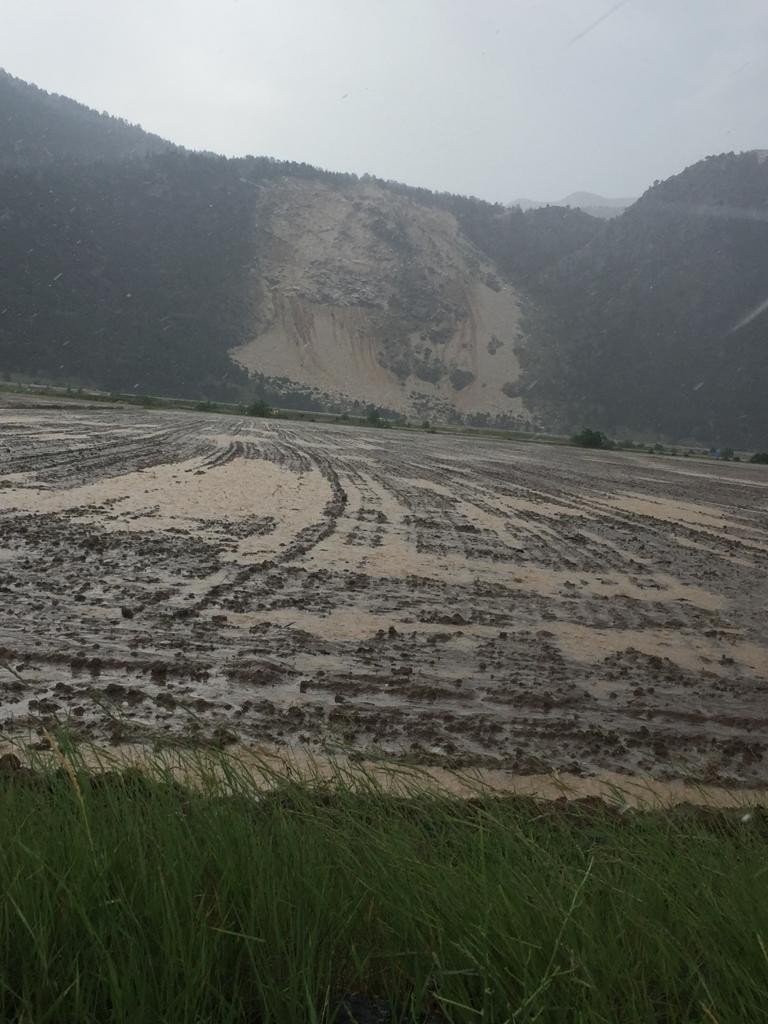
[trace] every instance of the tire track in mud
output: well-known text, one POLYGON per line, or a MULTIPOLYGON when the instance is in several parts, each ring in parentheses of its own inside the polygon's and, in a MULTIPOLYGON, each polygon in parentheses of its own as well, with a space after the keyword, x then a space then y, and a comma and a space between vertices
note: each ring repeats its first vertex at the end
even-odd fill
POLYGON ((82 447, 59 450, 44 454, 33 451, 6 458, 3 468, 5 473, 28 473, 45 486, 76 486, 82 482, 97 479, 104 474, 113 475, 117 472, 125 474, 167 463, 169 453, 173 453, 173 461, 181 461, 199 454, 206 447, 199 441, 193 441, 194 429, 180 427, 160 428, 151 433, 143 433, 136 437, 119 438, 115 441, 103 440, 103 428, 100 424, 91 431, 96 439, 92 444, 85 443, 82 447))
POLYGON ((313 462, 330 485, 331 496, 324 506, 319 521, 301 529, 282 551, 277 552, 269 558, 234 571, 232 578, 216 584, 198 601, 190 607, 190 612, 198 612, 220 603, 225 596, 235 590, 246 586, 252 579, 278 567, 305 557, 311 550, 334 533, 339 519, 347 505, 347 495, 339 480, 338 475, 326 459, 317 457, 313 462))
POLYGON ((211 741, 328 744, 446 764, 486 764, 521 771, 607 769, 669 775, 687 769, 700 779, 755 783, 768 777, 763 729, 768 676, 765 488, 729 479, 729 470, 697 463, 701 474, 686 479, 662 459, 589 458, 572 450, 211 416, 82 410, 68 415, 16 414, 7 431, 12 458, 0 467, 0 474, 27 473, 20 486, 0 475, 0 653, 23 679, 0 678, 0 722, 8 729, 67 716, 85 734, 119 741, 164 735, 211 741), (113 500, 58 512, 7 509, 2 500, 31 486, 65 490, 152 467, 163 476, 187 461, 186 472, 204 476, 263 461, 297 476, 318 471, 331 492, 311 520, 270 555, 251 564, 234 564, 242 538, 267 534, 280 524, 264 513, 206 520, 204 530, 182 518, 151 529, 152 491, 144 515, 113 500), (639 491, 658 506, 659 517, 631 508, 639 491), (710 528, 720 515, 725 531, 710 528))

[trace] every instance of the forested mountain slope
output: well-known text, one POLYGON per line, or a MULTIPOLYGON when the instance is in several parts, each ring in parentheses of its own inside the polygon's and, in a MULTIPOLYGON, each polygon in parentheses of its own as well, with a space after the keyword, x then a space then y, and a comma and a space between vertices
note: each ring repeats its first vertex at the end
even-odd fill
POLYGON ((610 431, 629 431, 734 444, 764 443, 768 428, 768 164, 762 151, 709 157, 666 181, 654 184, 624 215, 612 221, 587 245, 546 270, 534 283, 537 313, 530 317, 524 360, 526 393, 545 418, 570 426, 588 422, 610 431))
POLYGON ((537 209, 549 206, 564 207, 579 209, 595 217, 610 219, 619 215, 637 200, 633 198, 625 197, 607 197, 594 193, 578 191, 570 194, 561 199, 551 202, 545 202, 523 198, 512 201, 509 206, 519 206, 522 210, 537 209))
POLYGON ((0 369, 11 375, 26 375, 44 380, 59 379, 121 390, 220 397, 232 395, 234 384, 245 384, 245 375, 227 357, 227 347, 244 337, 247 321, 245 279, 250 251, 250 189, 243 186, 235 169, 222 159, 172 152, 141 161, 76 165, 62 161, 36 168, 9 168, 0 174, 0 369))
POLYGON ((597 222, 576 211, 543 210, 529 216, 484 202, 262 158, 229 159, 169 149, 132 128, 13 80, 14 127, 0 142, 7 159, 0 169, 0 372, 75 381, 111 388, 211 397, 247 396, 265 388, 271 397, 294 404, 375 405, 403 413, 442 419, 463 416, 523 424, 531 422, 518 389, 521 287, 524 280, 593 237, 597 222), (42 143, 20 149, 8 142, 14 136, 42 143), (61 111, 60 132, 47 128, 56 109, 61 111))
POLYGON ((121 119, 98 113, 68 98, 47 92, 17 78, 0 69, 0 167, 7 164, 31 166, 67 158, 81 161, 142 156, 174 148, 172 144, 121 119))
POLYGON ((233 159, 187 152, 131 126, 0 73, 0 375, 194 397, 250 398, 260 393, 285 404, 348 408, 373 405, 412 416, 571 429, 585 424, 614 433, 765 447, 768 425, 768 163, 759 152, 709 158, 651 189, 619 217, 603 222, 577 209, 550 207, 528 210, 260 157, 233 159))

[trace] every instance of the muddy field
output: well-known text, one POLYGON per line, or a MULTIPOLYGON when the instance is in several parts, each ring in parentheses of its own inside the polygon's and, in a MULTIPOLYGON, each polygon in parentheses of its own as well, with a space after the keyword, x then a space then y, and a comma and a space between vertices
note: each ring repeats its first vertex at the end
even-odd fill
POLYGON ((768 781, 768 478, 764 467, 403 433, 192 414, 0 406, 0 725, 7 735, 64 720, 79 734, 117 745, 161 737, 227 744, 297 744, 453 766, 479 765, 528 774, 554 769, 582 774, 600 770, 755 785, 768 781))

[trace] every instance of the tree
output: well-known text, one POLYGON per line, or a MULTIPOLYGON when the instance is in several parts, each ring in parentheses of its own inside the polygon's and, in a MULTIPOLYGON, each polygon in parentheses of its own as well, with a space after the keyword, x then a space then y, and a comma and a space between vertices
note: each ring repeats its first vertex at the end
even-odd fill
POLYGON ((264 399, 256 399, 247 407, 246 415, 254 417, 269 417, 273 415, 273 409, 264 399))
POLYGON ((587 448, 611 450, 614 446, 614 442, 603 433, 589 428, 583 428, 579 433, 575 434, 571 437, 571 443, 576 446, 587 448))
POLYGON ((768 452, 758 452, 753 454, 749 460, 750 463, 757 464, 763 464, 768 465, 768 452))

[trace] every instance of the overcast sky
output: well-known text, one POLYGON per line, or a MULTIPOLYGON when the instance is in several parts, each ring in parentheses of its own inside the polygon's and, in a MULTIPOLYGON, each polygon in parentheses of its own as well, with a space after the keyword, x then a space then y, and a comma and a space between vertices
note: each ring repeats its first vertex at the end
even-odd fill
POLYGON ((1 0, 0 65, 15 75, 128 119, 186 146, 232 154, 265 154, 503 201, 524 197, 554 200, 581 188, 611 196, 638 195, 650 184, 713 152, 768 147, 768 0, 216 0, 1 0))

